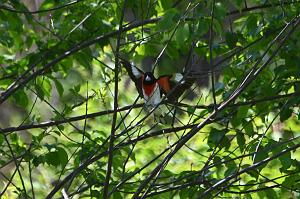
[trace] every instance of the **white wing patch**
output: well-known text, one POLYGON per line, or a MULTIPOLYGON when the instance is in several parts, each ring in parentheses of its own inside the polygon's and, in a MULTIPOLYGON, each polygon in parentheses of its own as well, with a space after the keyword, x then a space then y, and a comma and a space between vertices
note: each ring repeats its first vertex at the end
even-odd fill
POLYGON ((183 78, 183 75, 179 73, 176 73, 174 79, 176 82, 180 82, 183 78))
POLYGON ((137 69, 135 65, 132 63, 131 66, 132 72, 133 74, 137 79, 141 77, 142 76, 141 72, 137 69))

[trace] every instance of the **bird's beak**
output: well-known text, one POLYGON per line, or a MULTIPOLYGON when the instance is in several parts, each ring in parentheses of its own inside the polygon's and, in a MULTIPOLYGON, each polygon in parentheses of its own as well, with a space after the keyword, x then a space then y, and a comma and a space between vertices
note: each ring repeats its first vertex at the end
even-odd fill
POLYGON ((151 78, 148 76, 146 76, 145 80, 147 81, 151 81, 151 78))

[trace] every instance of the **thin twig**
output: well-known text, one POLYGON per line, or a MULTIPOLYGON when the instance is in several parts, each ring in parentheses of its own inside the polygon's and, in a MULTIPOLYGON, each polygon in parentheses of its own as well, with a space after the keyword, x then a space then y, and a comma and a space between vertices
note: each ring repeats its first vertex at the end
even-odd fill
POLYGON ((214 14, 215 4, 215 0, 212 1, 211 16, 209 32, 209 60, 211 71, 211 81, 212 91, 214 106, 215 109, 217 105, 216 99, 215 88, 215 77, 213 61, 212 53, 213 37, 213 32, 214 14))
POLYGON ((18 160, 17 160, 13 150, 10 143, 9 144, 9 139, 8 141, 7 136, 4 136, 4 139, 8 146, 10 152, 13 158, 16 169, 19 175, 20 180, 22 185, 25 196, 27 196, 27 193, 25 185, 22 174, 21 175, 20 167, 21 163, 22 162, 18 163, 18 160))
POLYGON ((121 35, 123 27, 123 20, 125 12, 127 0, 124 0, 123 7, 121 15, 119 24, 119 28, 117 38, 117 42, 115 55, 115 68, 114 72, 115 77, 114 84, 115 82, 114 99, 114 111, 112 121, 111 132, 109 145, 108 154, 108 159, 107 168, 104 186, 103 189, 103 197, 104 199, 108 198, 108 194, 109 184, 111 176, 113 159, 113 152, 115 136, 117 117, 118 111, 117 113, 118 105, 118 95, 119 89, 118 91, 119 77, 119 53, 120 47, 121 35))
POLYGON ((1 6, 0 4, 0 10, 5 10, 10 12, 26 14, 37 14, 47 12, 58 10, 63 8, 68 7, 75 4, 80 2, 84 0, 76 0, 78 1, 73 1, 65 4, 63 5, 48 9, 39 10, 35 11, 21 10, 17 10, 13 8, 8 7, 8 6, 2 4, 1 6))
POLYGON ((259 5, 251 7, 246 7, 240 10, 234 10, 227 13, 227 15, 231 15, 240 13, 249 12, 255 10, 263 9, 268 8, 280 6, 287 5, 295 4, 300 3, 299 1, 284 1, 286 2, 280 1, 280 3, 274 3, 259 5))
POLYGON ((28 164, 29 176, 31 188, 32 196, 33 199, 35 199, 35 194, 33 182, 32 178, 33 176, 32 175, 32 171, 31 162, 29 159, 28 164))

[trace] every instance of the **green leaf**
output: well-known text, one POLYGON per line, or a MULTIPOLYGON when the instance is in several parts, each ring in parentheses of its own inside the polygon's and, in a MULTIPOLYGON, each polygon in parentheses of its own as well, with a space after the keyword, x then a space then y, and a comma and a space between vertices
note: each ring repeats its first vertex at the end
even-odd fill
POLYGON ((299 190, 300 188, 300 178, 299 174, 294 174, 296 175, 293 175, 286 177, 284 181, 282 183, 283 186, 288 187, 292 189, 296 189, 299 190))
POLYGON ((56 79, 53 79, 58 93, 59 93, 60 96, 63 96, 64 89, 62 84, 56 79))
POLYGON ((247 26, 246 24, 248 32, 251 36, 255 36, 255 35, 257 32, 257 27, 258 17, 255 15, 252 14, 248 17, 247 22, 247 26))
POLYGON ((207 143, 212 147, 216 146, 221 140, 224 136, 225 135, 225 131, 224 130, 220 130, 213 128, 213 130, 212 128, 208 137, 207 143))
POLYGON ((43 1, 43 2, 40 7, 41 10, 46 9, 44 10, 52 8, 55 6, 55 0, 47 0, 43 1))
POLYGON ((174 25, 174 18, 178 12, 175 8, 170 8, 172 9, 167 10, 164 14, 162 19, 159 22, 157 26, 158 30, 160 31, 164 31, 170 28, 174 25))
MULTIPOLYGON (((180 190, 179 194, 180 196, 180 198, 185 198, 194 199, 196 194, 197 195, 198 195, 197 191, 197 187, 192 187, 194 186, 184 189, 180 190)), ((170 196, 166 198, 171 198, 171 196, 170 196)))
POLYGON ((113 168, 116 170, 121 169, 123 167, 124 161, 124 157, 119 153, 115 153, 114 156, 115 158, 113 160, 113 168))
POLYGON ((216 95, 220 95, 224 92, 224 88, 225 88, 223 83, 219 82, 216 82, 215 85, 215 93, 216 95))
POLYGON ((237 131, 236 135, 238 135, 236 137, 238 145, 241 151, 243 151, 245 148, 245 144, 246 140, 243 133, 238 131, 237 131))
POLYGON ((62 148, 60 147, 56 147, 58 148, 55 148, 54 147, 55 151, 51 151, 53 150, 53 147, 50 152, 45 155, 45 159, 48 164, 56 167, 60 165, 63 167, 67 164, 68 160, 68 155, 66 151, 62 148))
POLYGON ((232 1, 232 2, 235 6, 236 7, 240 10, 243 8, 244 4, 244 0, 234 0, 236 1, 232 1))
POLYGON ((188 189, 184 189, 180 190, 179 194, 180 198, 189 198, 190 192, 190 190, 188 189))
POLYGON ((229 167, 225 172, 224 174, 226 178, 227 177, 235 173, 236 173, 237 169, 237 167, 229 167))
POLYGON ((35 156, 32 161, 33 165, 36 167, 37 167, 41 164, 44 164, 45 162, 45 156, 41 155, 39 156, 35 156))
POLYGON ((114 196, 111 198, 116 199, 123 199, 124 197, 123 198, 120 192, 114 192, 112 196, 114 196))
POLYGON ((261 198, 267 198, 266 195, 266 193, 263 188, 266 186, 260 185, 258 186, 259 190, 261 187, 262 191, 258 191, 257 193, 260 199, 261 198))
POLYGON ((4 139, 4 135, 2 134, 0 134, 0 146, 2 146, 4 139))
POLYGON ((6 32, 3 32, 0 36, 0 43, 7 47, 11 48, 13 46, 14 42, 13 38, 6 32))
POLYGON ((248 194, 243 194, 243 199, 252 199, 252 198, 251 194, 246 193, 248 194))
POLYGON ((41 86, 37 84, 36 83, 34 87, 38 97, 43 100, 45 96, 45 95, 41 86))
POLYGON ((201 36, 208 33, 210 25, 210 20, 209 18, 205 18, 200 20, 199 21, 196 26, 197 34, 199 36, 201 36))
POLYGON ((222 34, 223 32, 223 30, 221 22, 219 20, 215 19, 213 25, 213 30, 217 32, 218 34, 222 34))
POLYGON ((156 56, 158 52, 157 49, 158 48, 154 45, 149 43, 145 43, 147 44, 139 45, 136 49, 136 53, 137 51, 138 55, 145 56, 156 56))
POLYGON ((220 147, 221 148, 226 147, 227 149, 230 145, 229 139, 225 136, 227 132, 227 129, 220 130, 213 128, 212 128, 207 141, 208 145, 212 148, 216 146, 220 147))
MULTIPOLYGON (((2 79, 4 80, 0 80, 0 89, 7 89, 7 88, 13 81, 10 79, 2 79)), ((0 61, 1 63, 1 58, 0 61)))
MULTIPOLYGON (((254 169, 255 170, 248 170, 247 173, 248 174, 252 177, 254 177, 256 180, 259 176, 259 172, 258 171, 254 169)), ((249 167, 252 165, 246 164, 241 167, 244 169, 249 167)), ((249 184, 253 184, 252 183, 256 181, 252 181, 251 183, 249 181, 249 184)))
POLYGON ((67 153, 63 148, 59 147, 57 149, 58 156, 60 161, 60 163, 63 167, 67 164, 68 160, 68 155, 67 153))
POLYGON ((243 120, 246 120, 244 119, 248 116, 247 115, 249 108, 249 106, 241 106, 243 107, 239 107, 235 116, 230 120, 231 124, 235 127, 237 127, 242 124, 243 120))
POLYGON ((253 123, 250 121, 246 121, 245 119, 242 123, 242 125, 244 129, 246 134, 251 137, 255 135, 254 126, 253 128, 253 123))
POLYGON ((184 24, 182 27, 182 25, 178 27, 178 28, 175 35, 176 40, 179 44, 180 45, 184 45, 185 43, 188 39, 190 35, 189 25, 188 24, 184 24))
MULTIPOLYGON (((16 36, 16 38, 14 38, 15 42, 20 39, 20 35, 13 34, 15 33, 22 32, 23 30, 23 23, 19 16, 13 13, 6 13, 6 18, 7 16, 6 20, 10 23, 8 25, 10 29, 11 30, 12 30, 11 34, 13 33, 12 37, 13 36, 16 36)), ((19 40, 18 43, 20 42, 19 40)))
POLYGON ((179 53, 178 49, 174 48, 176 47, 172 45, 168 45, 166 49, 166 53, 171 59, 175 60, 179 58, 179 53))
POLYGON ((165 10, 166 10, 172 7, 172 6, 174 2, 173 0, 160 0, 159 3, 161 7, 165 10))
POLYGON ((44 99, 45 96, 49 98, 51 97, 52 86, 50 80, 46 77, 42 77, 44 78, 37 78, 37 80, 35 86, 36 91, 38 95, 41 99, 44 99))
POLYGON ((189 116, 194 114, 194 113, 196 109, 196 107, 194 106, 189 106, 188 105, 187 110, 189 116))
MULTIPOLYGON (((257 163, 267 158, 268 158, 268 153, 265 151, 263 146, 259 146, 258 150, 257 151, 253 156, 254 160, 252 161, 255 163, 257 163)), ((256 145, 251 146, 253 147, 253 152, 255 152, 256 146, 256 145)), ((260 168, 262 168, 261 166, 260 168)))
POLYGON ((60 163, 59 159, 56 157, 58 156, 57 152, 50 152, 46 154, 45 157, 45 161, 50 165, 55 166, 55 167, 59 165, 60 163))
POLYGON ((23 107, 26 107, 27 106, 29 101, 27 95, 24 91, 24 90, 19 89, 19 90, 14 93, 13 95, 15 102, 19 105, 23 107))
POLYGON ((222 161, 221 157, 217 156, 216 155, 213 159, 213 163, 215 164, 219 164, 221 161, 222 163, 222 161))
POLYGON ((266 195, 267 198, 277 199, 278 198, 277 193, 271 188, 267 188, 269 189, 265 189, 264 191, 266 195))
POLYGON ((225 40, 229 48, 231 48, 231 49, 236 47, 236 43, 238 42, 238 37, 236 33, 228 32, 226 32, 225 35, 225 40))
POLYGON ((90 49, 86 49, 81 52, 77 53, 75 57, 77 61, 78 61, 80 65, 87 69, 91 72, 92 70, 92 66, 91 64, 92 60, 92 56, 90 55, 91 53, 90 49))
POLYGON ((102 196, 100 192, 101 191, 95 190, 91 190, 91 194, 90 192, 91 196, 90 194, 91 197, 100 198, 102 196))
POLYGON ((280 170, 281 172, 286 171, 291 167, 292 163, 291 152, 288 152, 284 154, 279 157, 280 163, 281 161, 282 168, 280 168, 280 170))
POLYGON ((76 85, 74 87, 73 86, 75 93, 79 93, 80 89, 80 84, 76 85))
POLYGON ((58 64, 53 67, 56 68, 57 66, 57 70, 53 70, 56 71, 60 71, 60 73, 62 73, 64 77, 68 75, 70 69, 72 68, 73 64, 73 59, 69 58, 67 58, 63 60, 58 64))
POLYGON ((293 110, 288 107, 283 108, 280 112, 280 121, 283 122, 289 118, 289 116, 290 118, 293 112, 293 110))
MULTIPOLYGON (((245 185, 247 186, 244 186, 243 190, 245 191, 249 190, 253 187, 255 187, 256 181, 254 180, 249 180, 245 185)), ((251 165, 246 165, 249 166, 251 165)))
POLYGON ((249 108, 249 106, 241 106, 243 107, 239 107, 237 113, 237 117, 241 119, 244 119, 247 115, 249 108))

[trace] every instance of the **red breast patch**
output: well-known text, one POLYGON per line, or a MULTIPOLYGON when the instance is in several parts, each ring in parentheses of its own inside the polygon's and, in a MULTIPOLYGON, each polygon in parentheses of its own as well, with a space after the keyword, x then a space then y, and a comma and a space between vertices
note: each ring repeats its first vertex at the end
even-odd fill
POLYGON ((155 85, 155 83, 150 85, 143 84, 143 88, 146 95, 149 97, 152 95, 155 88, 156 83, 155 85))

